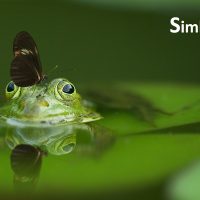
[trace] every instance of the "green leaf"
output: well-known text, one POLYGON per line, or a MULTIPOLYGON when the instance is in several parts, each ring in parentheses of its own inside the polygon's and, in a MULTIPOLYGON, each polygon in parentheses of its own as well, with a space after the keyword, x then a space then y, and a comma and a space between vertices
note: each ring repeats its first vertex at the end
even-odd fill
POLYGON ((179 126, 200 122, 200 89, 198 86, 186 85, 164 84, 130 84, 119 84, 118 87, 122 89, 126 88, 130 93, 136 93, 140 95, 150 101, 155 107, 167 112, 172 113, 172 115, 163 114, 158 112, 155 115, 154 120, 153 118, 154 125, 143 120, 137 117, 135 113, 117 111, 115 112, 106 112, 104 116, 104 120, 99 121, 98 123, 107 127, 111 129, 115 132, 120 135, 128 134, 137 133, 155 130, 172 127, 179 126))

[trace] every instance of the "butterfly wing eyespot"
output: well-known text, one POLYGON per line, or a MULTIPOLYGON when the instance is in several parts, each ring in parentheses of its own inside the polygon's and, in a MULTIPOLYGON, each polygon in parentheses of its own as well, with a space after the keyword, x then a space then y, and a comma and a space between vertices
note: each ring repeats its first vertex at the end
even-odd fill
POLYGON ((44 76, 42 72, 42 66, 41 64, 39 55, 36 44, 32 37, 28 32, 23 31, 19 33, 18 33, 15 38, 13 44, 13 50, 14 58, 11 64, 10 72, 11 78, 17 86, 24 87, 32 86, 33 85, 38 83, 42 80, 43 80, 44 76))

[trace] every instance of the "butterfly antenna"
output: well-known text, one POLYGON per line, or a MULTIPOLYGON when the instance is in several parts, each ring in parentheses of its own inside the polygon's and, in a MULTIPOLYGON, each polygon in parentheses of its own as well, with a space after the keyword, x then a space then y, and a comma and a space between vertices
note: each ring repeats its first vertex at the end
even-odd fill
POLYGON ((50 74, 52 74, 58 67, 58 65, 57 65, 51 69, 48 73, 43 75, 43 78, 41 82, 43 83, 47 83, 47 80, 50 74), (48 74, 48 75, 47 76, 47 74, 48 74))
POLYGON ((48 75, 52 74, 58 67, 58 65, 57 65, 51 69, 48 73, 48 75))

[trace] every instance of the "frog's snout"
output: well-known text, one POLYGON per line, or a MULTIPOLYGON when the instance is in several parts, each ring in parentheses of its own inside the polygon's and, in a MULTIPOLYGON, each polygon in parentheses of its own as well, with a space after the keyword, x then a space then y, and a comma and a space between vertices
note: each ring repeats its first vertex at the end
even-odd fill
POLYGON ((45 98, 40 96, 41 97, 31 98, 26 101, 25 101, 23 106, 24 114, 27 116, 34 116, 40 114, 46 110, 49 106, 49 102, 45 98))
POLYGON ((44 100, 39 100, 38 103, 39 106, 44 107, 49 107, 49 104, 47 100, 43 99, 44 100))
POLYGON ((49 107, 49 105, 48 101, 45 99, 46 98, 40 95, 38 95, 37 97, 36 95, 36 100, 35 101, 37 102, 35 102, 38 106, 45 107, 49 107))

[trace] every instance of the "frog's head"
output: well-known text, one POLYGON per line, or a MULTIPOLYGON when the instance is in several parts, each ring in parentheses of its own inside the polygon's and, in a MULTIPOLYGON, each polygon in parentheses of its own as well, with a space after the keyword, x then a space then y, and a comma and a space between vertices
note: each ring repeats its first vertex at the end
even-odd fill
POLYGON ((6 86, 6 97, 8 100, 8 105, 6 108, 6 117, 8 118, 26 121, 33 122, 48 123, 52 124, 56 123, 69 122, 84 122, 96 120, 100 118, 98 114, 83 106, 80 95, 77 92, 75 87, 72 83, 65 79, 59 78, 61 79, 56 79, 45 85, 36 85, 29 87, 19 87, 15 85, 12 81, 6 86))

